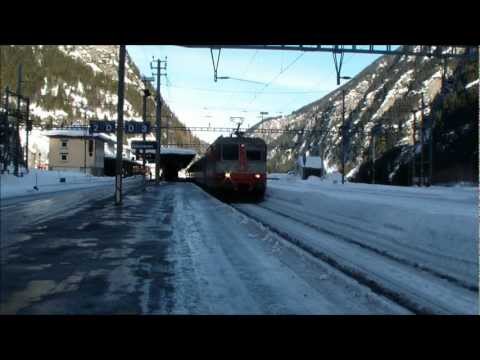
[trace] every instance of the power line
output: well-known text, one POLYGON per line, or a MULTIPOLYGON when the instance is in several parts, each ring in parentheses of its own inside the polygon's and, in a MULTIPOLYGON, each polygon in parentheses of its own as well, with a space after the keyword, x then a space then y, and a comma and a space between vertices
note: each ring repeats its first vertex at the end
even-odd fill
MULTIPOLYGON (((258 92, 258 90, 223 90, 207 88, 198 88, 194 87, 178 86, 171 85, 168 87, 172 88, 185 89, 195 91, 205 92, 222 93, 245 93, 249 94, 258 92)), ((273 91, 269 92, 265 91, 262 93, 267 94, 276 94, 280 95, 287 94, 302 94, 319 93, 323 93, 328 91, 326 90, 319 90, 315 91, 273 91)), ((315 85, 316 86, 325 80, 323 80, 315 85)))
POLYGON ((266 88, 275 81, 285 72, 299 60, 305 53, 302 52, 302 53, 293 60, 288 66, 283 69, 281 69, 279 73, 269 82, 257 93, 247 106, 251 105, 258 97, 260 95, 261 95, 266 88))
POLYGON ((244 77, 249 69, 258 52, 258 48, 254 53, 246 67, 243 72, 241 76, 242 77, 244 77))
MULTIPOLYGON (((314 88, 327 80, 329 80, 333 78, 333 74, 329 74, 326 78, 321 80, 304 92, 304 94, 324 93, 328 93, 335 90, 321 91, 312 91, 314 88)), ((286 109, 298 100, 301 97, 295 97, 293 100, 284 105, 281 109, 285 113, 286 109)), ((344 59, 343 64, 344 65, 348 62, 353 58, 355 54, 348 54, 346 58, 344 59)))
MULTIPOLYGON (((254 53, 250 59, 241 76, 243 78, 246 74, 254 60, 258 52, 258 48, 254 53)), ((244 92, 235 91, 234 92, 230 92, 230 94, 224 103, 225 104, 231 103, 230 102, 234 93, 242 93, 244 92)), ((227 92, 229 91, 224 91, 227 92)))

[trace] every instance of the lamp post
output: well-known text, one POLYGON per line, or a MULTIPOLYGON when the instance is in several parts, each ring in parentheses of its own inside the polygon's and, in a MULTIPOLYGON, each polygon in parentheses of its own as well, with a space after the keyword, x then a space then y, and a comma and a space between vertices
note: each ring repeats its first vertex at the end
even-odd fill
POLYGON ((122 163, 123 143, 124 121, 124 110, 125 80, 125 71, 126 49, 125 45, 119 45, 118 78, 118 82, 117 95, 118 99, 117 106, 117 123, 116 132, 117 136, 116 161, 115 205, 121 205, 122 201, 122 186, 123 188, 122 176, 123 168, 122 163))
MULTIPOLYGON (((142 111, 143 119, 143 123, 146 124, 147 122, 147 98, 152 95, 148 87, 148 83, 154 81, 154 77, 144 77, 146 76, 142 77, 142 81, 144 85, 143 94, 143 113, 142 111)), ((144 174, 144 188, 145 190, 146 180, 146 158, 145 160, 146 152, 144 148, 143 150, 142 163, 144 174)), ((144 132, 142 135, 142 139, 145 143, 146 139, 146 135, 144 132)))

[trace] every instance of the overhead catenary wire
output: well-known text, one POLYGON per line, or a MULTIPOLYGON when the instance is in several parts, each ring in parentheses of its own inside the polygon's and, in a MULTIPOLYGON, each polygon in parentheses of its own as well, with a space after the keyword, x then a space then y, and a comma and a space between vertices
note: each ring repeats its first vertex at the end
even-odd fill
POLYGON ((289 64, 283 69, 281 69, 279 73, 266 84, 260 91, 256 93, 254 97, 246 106, 250 106, 258 97, 260 95, 264 92, 263 91, 275 81, 292 66, 301 58, 302 58, 305 53, 302 52, 299 56, 298 56, 289 64))
POLYGON ((251 57, 249 62, 243 72, 241 76, 242 77, 244 77, 249 69, 255 58, 258 52, 258 48, 254 53, 252 57, 251 57))
MULTIPOLYGON (((299 94, 306 94, 323 93, 323 94, 331 92, 333 90, 323 91, 311 91, 323 82, 325 82, 325 80, 329 80, 334 78, 333 74, 330 73, 326 78, 321 80, 315 84, 306 91, 301 93, 299 91, 299 94)), ((288 107, 295 103, 300 97, 296 97, 284 105, 282 106, 281 111, 284 112, 288 109, 288 107)), ((353 58, 354 54, 348 54, 346 58, 343 61, 343 66, 353 58)))
MULTIPOLYGON (((183 86, 171 85, 170 88, 175 88, 202 92, 225 93, 231 93, 233 94, 238 93, 238 94, 242 93, 249 94, 258 92, 258 90, 236 90, 230 89, 224 90, 208 88, 202 88, 183 86)), ((319 93, 323 93, 327 90, 317 90, 315 91, 269 91, 271 92, 265 91, 262 93, 267 94, 282 95, 287 94, 289 95, 294 94, 302 94, 319 93)), ((316 87, 319 83, 315 85, 316 87)))
MULTIPOLYGON (((251 65, 256 57, 257 53, 258 53, 258 49, 257 49, 252 56, 249 61, 245 68, 240 77, 242 78, 246 75, 248 70, 249 70, 251 65)), ((229 95, 224 103, 224 105, 229 104, 233 96, 234 93, 233 91, 230 96, 229 95)), ((237 92, 235 92, 235 93, 239 93, 237 92)))

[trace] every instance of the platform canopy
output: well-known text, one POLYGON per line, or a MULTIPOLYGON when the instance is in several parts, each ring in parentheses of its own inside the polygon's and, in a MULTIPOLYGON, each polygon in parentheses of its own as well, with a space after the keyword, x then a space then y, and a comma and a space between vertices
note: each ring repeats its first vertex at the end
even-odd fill
MULTIPOLYGON (((160 156, 160 165, 163 171, 164 176, 168 180, 175 180, 178 176, 178 172, 183 169, 187 167, 197 154, 196 150, 169 146, 171 147, 161 147, 160 156)), ((155 150, 147 149, 145 151, 146 155, 146 159, 148 163, 155 163, 155 150)), ((137 150, 137 156, 140 157, 142 156, 143 150, 137 150)))

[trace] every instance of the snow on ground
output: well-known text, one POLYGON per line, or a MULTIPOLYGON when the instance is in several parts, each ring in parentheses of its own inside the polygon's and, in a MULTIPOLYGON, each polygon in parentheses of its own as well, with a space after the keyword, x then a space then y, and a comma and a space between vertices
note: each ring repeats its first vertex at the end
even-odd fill
POLYGON ((189 183, 162 183, 158 186, 147 187, 146 191, 133 192, 124 197, 124 205, 120 208, 112 204, 110 192, 102 187, 94 194, 88 190, 59 193, 47 198, 21 202, 8 208, 2 217, 2 268, 4 272, 0 312, 6 314, 157 314, 411 314, 408 310, 376 294, 327 264, 313 260, 297 249, 283 243, 275 234, 189 183))
POLYGON ((163 200, 155 202, 168 207, 173 202, 175 211, 167 216, 172 233, 168 258, 174 265, 172 280, 175 296, 171 312, 175 314, 342 314, 383 313, 408 313, 374 294, 325 264, 313 263, 296 250, 291 248, 262 226, 189 183, 178 183, 173 186, 169 183, 162 194, 163 200))
POLYGON ((99 186, 111 184, 113 186, 115 182, 115 177, 98 177, 80 172, 68 171, 52 171, 31 169, 29 173, 24 173, 22 177, 17 177, 11 174, 4 174, 0 175, 0 198, 4 199, 23 196, 34 195, 60 191, 99 186), (60 178, 64 178, 66 182, 60 182, 60 178), (37 186, 38 190, 34 189, 34 186, 37 186))
POLYGON ((294 211, 301 211, 323 217, 334 227, 342 224, 338 230, 351 235, 355 240, 428 268, 436 272, 453 277, 478 289, 478 187, 441 187, 419 188, 353 183, 341 184, 341 174, 328 174, 326 179, 312 177, 304 181, 295 176, 271 174, 279 180, 270 180, 268 184, 267 202, 274 201, 276 207, 294 211))
POLYGON ((341 174, 335 172, 322 179, 313 176, 304 181, 293 175, 281 174, 269 174, 265 200, 259 204, 240 204, 235 206, 314 254, 319 254, 351 274, 362 283, 373 284, 377 290, 417 313, 452 314, 477 314, 479 309, 478 298, 478 189, 474 187, 444 187, 416 188, 350 183, 341 184, 341 174))

